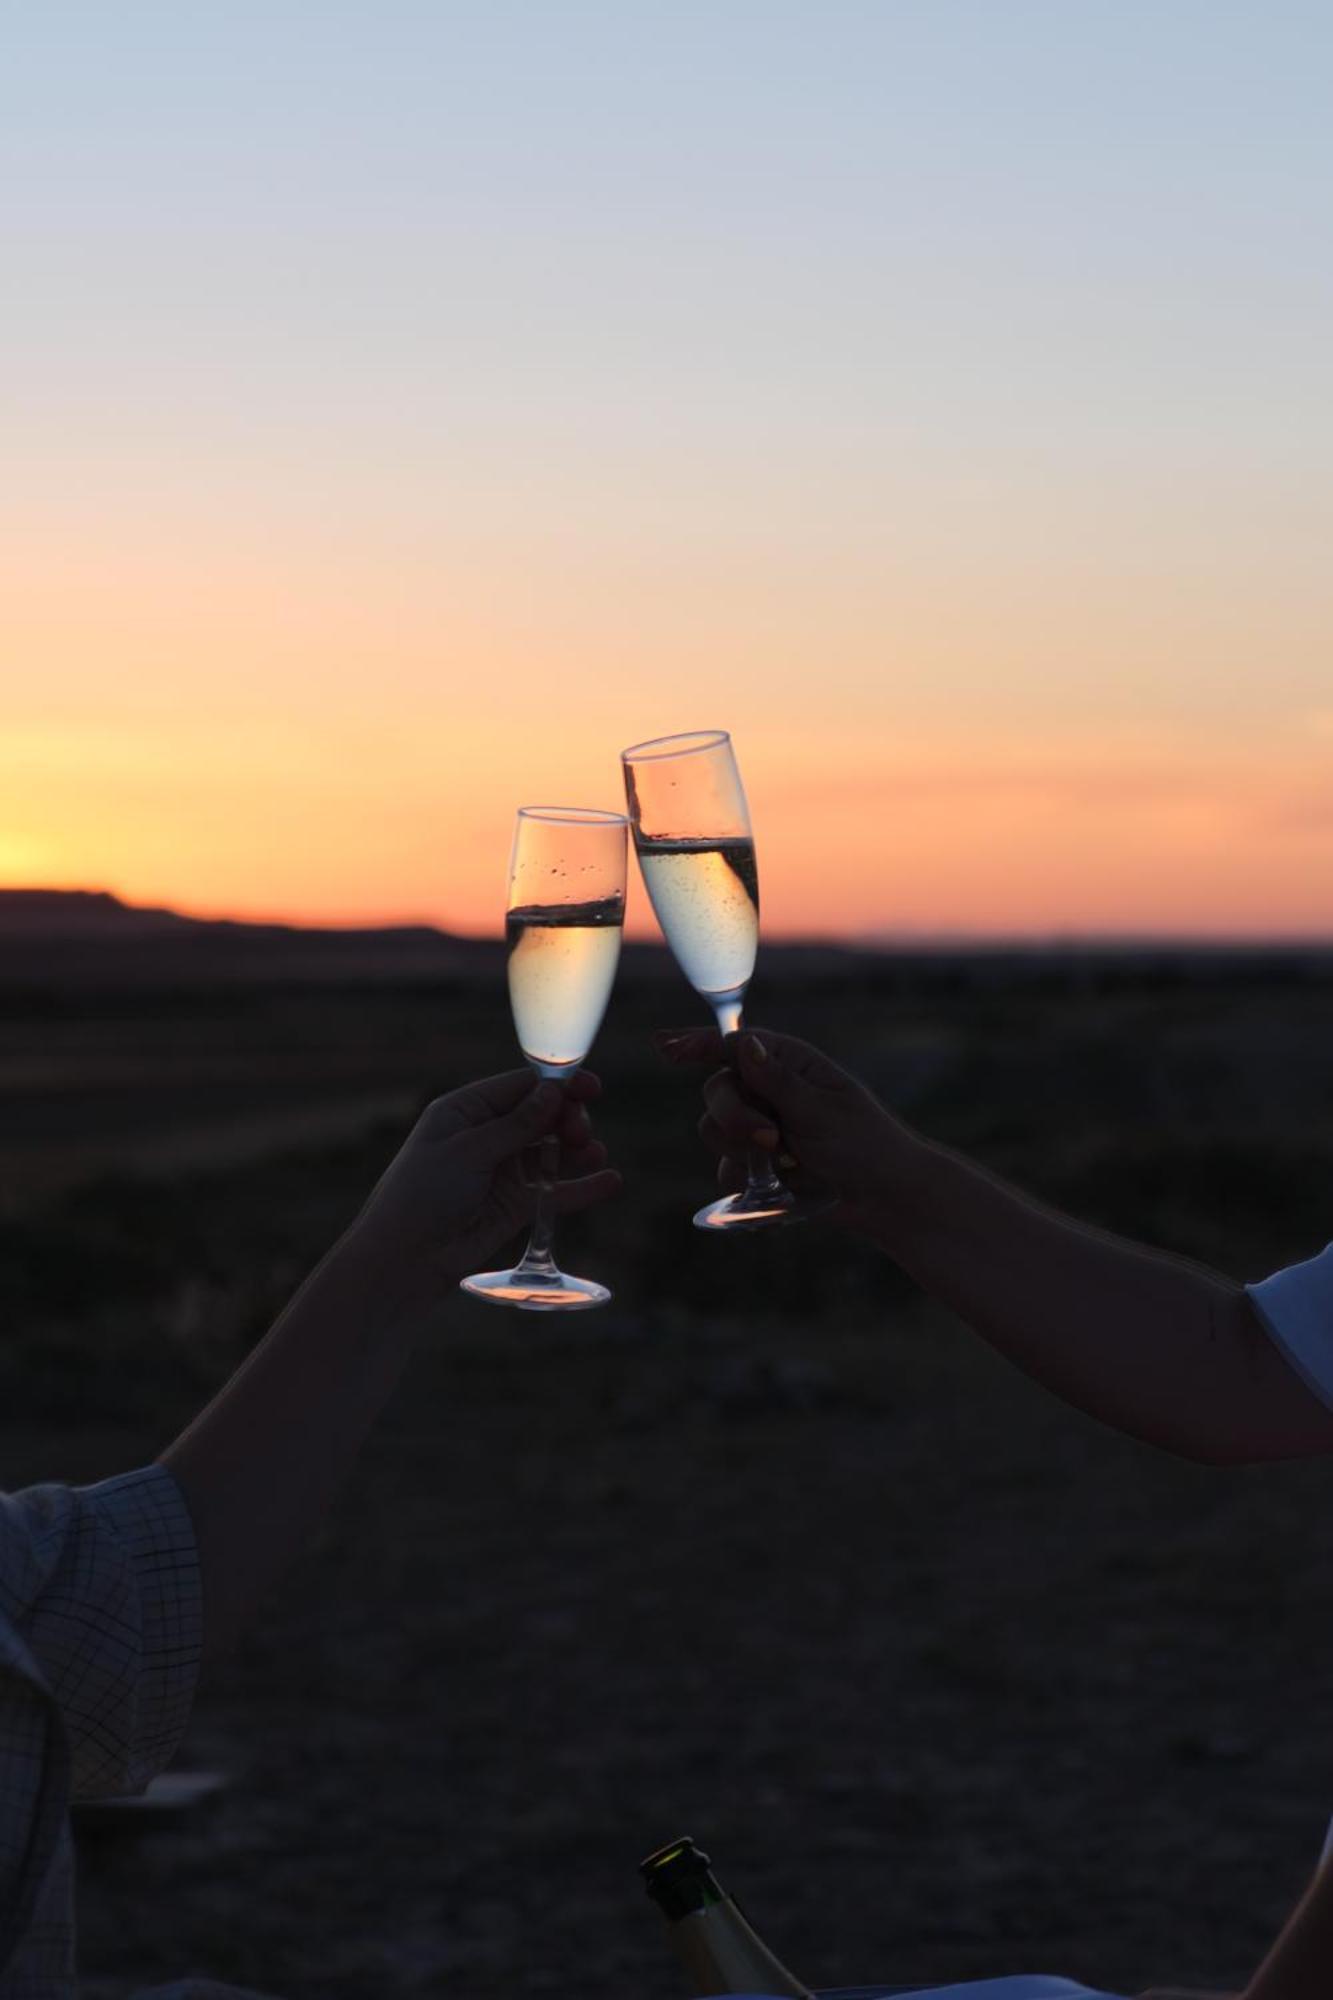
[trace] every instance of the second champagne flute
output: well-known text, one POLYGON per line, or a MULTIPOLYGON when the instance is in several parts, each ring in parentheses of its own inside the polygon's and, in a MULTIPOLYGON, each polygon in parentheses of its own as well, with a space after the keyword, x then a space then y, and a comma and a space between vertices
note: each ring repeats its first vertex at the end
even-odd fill
MULTIPOLYGON (((570 1075, 586 1057, 601 1023, 614 980, 623 930, 627 860, 627 821, 624 815, 585 808, 525 807, 518 811, 510 864, 506 926, 508 987, 515 1028, 524 1055, 542 1077, 557 1080, 570 1075)), ((559 1142, 552 1134, 539 1147, 538 1204, 525 1254, 513 1269, 475 1274, 461 1281, 464 1291, 493 1303, 541 1311, 565 1311, 601 1305, 612 1297, 606 1285, 563 1273, 554 1262, 549 1196, 559 1167, 559 1142)))
MULTIPOLYGON (((722 729, 648 739, 621 752, 635 844, 647 893, 665 937, 689 983, 711 1006, 724 1037, 741 1031, 743 1001, 755 965, 759 931, 758 877, 749 813, 730 736, 722 729)), ((804 1219, 831 1206, 830 1198, 795 1193, 777 1178, 767 1153, 752 1148, 747 1160, 747 1183, 742 1191, 707 1205, 694 1216, 695 1226, 710 1230, 751 1228, 804 1219)))

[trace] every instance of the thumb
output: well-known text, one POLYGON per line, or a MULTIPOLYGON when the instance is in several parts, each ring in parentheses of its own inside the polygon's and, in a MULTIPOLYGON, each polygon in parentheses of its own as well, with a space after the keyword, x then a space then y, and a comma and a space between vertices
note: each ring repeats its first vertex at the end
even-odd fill
POLYGON ((552 1128, 562 1107, 563 1096, 558 1083, 542 1079, 513 1109, 472 1127, 458 1137, 459 1149, 472 1165, 485 1169, 493 1169, 526 1148, 552 1128))
POLYGON ((746 1091, 774 1109, 780 1117, 795 1124, 800 1121, 802 1112, 813 1108, 814 1090, 801 1072, 785 1059, 784 1054, 776 1045, 776 1039, 744 1031, 735 1046, 734 1061, 736 1072, 746 1091))

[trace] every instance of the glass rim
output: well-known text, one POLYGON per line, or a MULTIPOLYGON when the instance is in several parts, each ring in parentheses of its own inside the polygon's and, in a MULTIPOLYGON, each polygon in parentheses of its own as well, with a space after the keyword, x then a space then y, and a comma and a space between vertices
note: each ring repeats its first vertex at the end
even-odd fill
POLYGON ((625 813, 593 808, 554 806, 522 806, 517 809, 516 818, 534 820, 544 823, 561 823, 579 825, 620 825, 628 827, 629 821, 625 813))
POLYGON ((730 742, 729 732, 725 728, 684 732, 646 740, 629 746, 620 752, 622 763, 644 762, 694 754, 704 750, 717 748, 730 742))

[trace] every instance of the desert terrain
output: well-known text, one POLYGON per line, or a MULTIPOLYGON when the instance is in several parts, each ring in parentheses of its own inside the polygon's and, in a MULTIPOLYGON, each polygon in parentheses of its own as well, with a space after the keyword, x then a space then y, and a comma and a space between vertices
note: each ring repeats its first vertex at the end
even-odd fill
MULTIPOLYGON (((326 1531, 235 1657, 202 1688, 181 1764, 226 1773, 226 1789, 176 1827, 86 1826, 79 1837, 84 1979, 94 2000, 194 1970, 294 2000, 521 1995, 656 2000, 682 1988, 634 1864, 667 1836, 693 1832, 778 1952, 813 1985, 930 1981, 1040 1968, 1131 1992, 1151 1981, 1238 1985, 1304 1882, 1333 1809, 1330 1465, 1200 1468, 1110 1434, 1017 1375, 885 1263, 824 1223, 746 1241, 708 1241, 688 1224, 709 1183, 690 1087, 654 1062, 647 1031, 696 1019, 698 1005, 662 953, 631 951, 593 1063, 606 1084, 599 1126, 627 1180, 619 1201, 564 1228, 563 1255, 616 1287, 613 1306, 568 1324, 453 1301, 376 1434, 326 1531)), ((309 942, 123 930, 14 922, 0 936, 0 1401, 5 1483, 98 1477, 150 1457, 235 1363, 356 1208, 428 1096, 515 1061, 498 949, 415 934, 309 942)), ((812 1037, 862 1073, 915 1125, 1081 1215, 1248 1278, 1321 1248, 1333 1230, 1333 960, 1327 953, 1139 949, 765 951, 751 1016, 812 1037)))

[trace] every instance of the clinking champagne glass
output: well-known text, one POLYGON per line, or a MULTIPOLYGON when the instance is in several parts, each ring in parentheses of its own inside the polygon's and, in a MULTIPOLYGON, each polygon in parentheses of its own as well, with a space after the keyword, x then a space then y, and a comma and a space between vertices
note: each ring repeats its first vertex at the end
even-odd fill
MULTIPOLYGON (((732 743, 727 731, 711 730, 651 739, 621 752, 631 821, 644 884, 664 935, 689 983, 711 1006, 723 1036, 741 1031, 743 999, 754 969, 759 933, 758 879, 750 819, 732 743)), ((832 1205, 830 1199, 793 1193, 775 1174, 768 1154, 752 1147, 747 1157, 747 1184, 742 1191, 707 1205, 694 1216, 696 1226, 708 1230, 746 1229, 803 1219, 832 1205)))
MULTIPOLYGON (((584 808, 524 807, 518 811, 510 863, 506 925, 508 989, 517 1036, 524 1055, 543 1078, 558 1079, 569 1076, 585 1059, 602 1021, 615 976, 623 931, 627 861, 627 821, 624 815, 584 808)), ((559 1141, 550 1134, 538 1148, 538 1202, 528 1245, 519 1264, 509 1270, 476 1274, 461 1281, 463 1290, 490 1302, 541 1311, 565 1311, 601 1305, 613 1296, 604 1284, 562 1273, 554 1261, 550 1193, 559 1168, 559 1141)))

